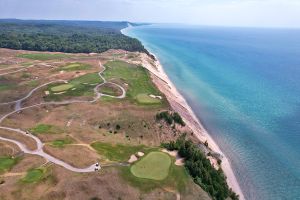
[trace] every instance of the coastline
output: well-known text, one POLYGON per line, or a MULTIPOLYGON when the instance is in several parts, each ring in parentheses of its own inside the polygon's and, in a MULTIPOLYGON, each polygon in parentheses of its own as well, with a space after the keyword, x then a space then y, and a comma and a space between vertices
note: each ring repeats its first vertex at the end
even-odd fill
MULTIPOLYGON (((239 185, 229 161, 216 143, 205 129, 201 122, 197 117, 194 112, 185 99, 179 92, 175 86, 171 81, 168 76, 165 72, 163 68, 156 55, 147 49, 155 58, 154 60, 144 53, 142 55, 142 66, 146 68, 150 73, 152 77, 154 83, 159 89, 166 97, 170 104, 173 109, 181 115, 184 120, 186 124, 193 132, 196 137, 203 143, 207 141, 210 149, 222 155, 222 162, 221 167, 223 171, 227 178, 228 185, 233 191, 239 195, 239 200, 244 200, 245 198, 239 185)), ((124 30, 131 27, 130 25, 126 28, 121 30, 121 33, 125 35, 124 30)))

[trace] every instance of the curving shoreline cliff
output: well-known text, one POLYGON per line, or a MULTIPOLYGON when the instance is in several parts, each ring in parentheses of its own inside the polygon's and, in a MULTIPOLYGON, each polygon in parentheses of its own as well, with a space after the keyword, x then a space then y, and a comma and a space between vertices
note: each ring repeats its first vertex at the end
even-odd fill
MULTIPOLYGON (((222 155, 222 162, 221 166, 223 171, 227 178, 227 182, 230 187, 238 194, 240 199, 244 200, 245 198, 239 185, 229 161, 216 143, 209 134, 196 116, 194 112, 185 99, 178 91, 165 72, 156 55, 151 52, 147 49, 151 53, 155 59, 152 58, 145 54, 142 55, 142 64, 151 74, 154 84, 159 88, 162 93, 164 93, 172 108, 181 115, 187 125, 193 132, 196 137, 203 143, 207 141, 210 149, 222 155)), ((122 34, 126 35, 125 31, 127 28, 121 30, 122 34)))

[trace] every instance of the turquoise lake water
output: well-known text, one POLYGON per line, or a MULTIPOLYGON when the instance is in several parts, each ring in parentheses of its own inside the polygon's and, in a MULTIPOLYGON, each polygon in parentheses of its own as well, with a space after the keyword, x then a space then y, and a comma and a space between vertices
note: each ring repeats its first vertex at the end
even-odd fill
POLYGON ((225 154, 229 159, 246 199, 269 200, 279 200, 284 199, 291 200, 300 199, 300 30, 284 29, 228 28, 163 25, 152 25, 125 29, 125 34, 137 38, 142 41, 145 46, 159 58, 167 74, 178 89, 184 96, 206 128, 225 154))

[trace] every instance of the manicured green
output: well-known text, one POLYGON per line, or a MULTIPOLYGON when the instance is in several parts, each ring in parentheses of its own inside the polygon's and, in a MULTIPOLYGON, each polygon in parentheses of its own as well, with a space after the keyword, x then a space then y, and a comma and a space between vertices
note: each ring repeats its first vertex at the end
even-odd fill
POLYGON ((131 168, 131 173, 137 177, 155 180, 162 180, 166 178, 168 176, 171 163, 171 158, 166 153, 158 152, 151 152, 144 157, 139 161, 134 164, 131 168))
MULTIPOLYGON (((189 180, 189 176, 184 167, 180 166, 177 166, 174 164, 175 160, 173 157, 171 160, 171 164, 169 168, 169 172, 167 177, 165 179, 161 180, 157 180, 144 178, 140 178, 132 174, 131 169, 133 167, 124 167, 120 168, 121 172, 121 176, 133 186, 136 187, 145 192, 148 192, 154 189, 158 188, 162 188, 166 187, 171 188, 180 192, 184 192, 186 188, 186 186, 189 180)), ((154 167, 153 164, 152 167, 154 167)))
POLYGON ((7 156, 3 156, 5 157, 0 157, 0 173, 2 173, 8 171, 16 164, 17 164, 18 159, 16 158, 9 157, 7 156))
POLYGON ((45 169, 38 168, 36 169, 32 169, 28 170, 26 175, 22 180, 23 182, 28 183, 34 183, 38 182, 43 179, 45 171, 45 169))
POLYGON ((95 142, 90 145, 101 155, 103 155, 107 158, 112 161, 127 161, 133 153, 134 154, 138 152, 138 151, 147 152, 152 149, 150 148, 146 148, 145 146, 141 145, 137 146, 133 146, 118 144, 113 145, 113 144, 99 142, 95 142))
POLYGON ((87 83, 88 84, 98 84, 102 82, 102 80, 99 76, 98 73, 88 73, 90 74, 86 74, 82 76, 80 76, 76 78, 71 80, 70 83, 75 85, 87 83))
POLYGON ((51 142, 51 146, 59 148, 61 148, 65 147, 65 145, 71 144, 74 142, 69 138, 65 138, 63 139, 53 140, 55 141, 51 142))
POLYGON ((63 133, 63 130, 56 126, 48 124, 38 124, 38 125, 30 129, 30 131, 34 134, 58 134, 63 133))
POLYGON ((59 70, 71 71, 82 70, 90 69, 92 67, 88 64, 82 63, 70 63, 66 65, 59 68, 59 70))
POLYGON ((74 85, 70 84, 64 84, 56 86, 55 86, 51 88, 51 91, 54 92, 60 92, 65 91, 74 87, 74 85))
POLYGON ((140 102, 137 100, 137 96, 141 94, 146 94, 161 95, 159 91, 154 85, 151 80, 150 76, 146 69, 140 66, 133 65, 122 61, 113 61, 106 63, 107 70, 103 73, 104 77, 110 80, 114 79, 118 79, 128 84, 128 90, 126 94, 127 96, 130 100, 140 104, 144 104, 144 101, 140 102))
POLYGON ((38 53, 34 53, 32 54, 22 54, 18 55, 18 57, 30 59, 36 60, 40 60, 44 61, 46 60, 61 59, 69 57, 69 55, 63 54, 54 54, 38 53))
POLYGON ((161 102, 161 100, 159 99, 153 98, 151 97, 147 94, 138 94, 136 97, 137 102, 140 104, 160 104, 161 102))

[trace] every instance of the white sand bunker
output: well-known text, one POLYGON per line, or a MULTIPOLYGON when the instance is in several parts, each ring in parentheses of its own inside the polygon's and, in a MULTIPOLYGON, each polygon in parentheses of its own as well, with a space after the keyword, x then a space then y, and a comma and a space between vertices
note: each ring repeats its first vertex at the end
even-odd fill
POLYGON ((144 156, 144 153, 143 152, 139 152, 136 154, 140 157, 144 156))
POLYGON ((175 165, 179 166, 183 166, 184 164, 184 158, 180 157, 178 153, 178 151, 170 151, 166 149, 163 149, 162 152, 169 154, 171 156, 176 158, 175 165))
POLYGON ((128 163, 132 163, 138 160, 138 159, 134 154, 132 156, 131 154, 130 160, 129 158, 128 163))

